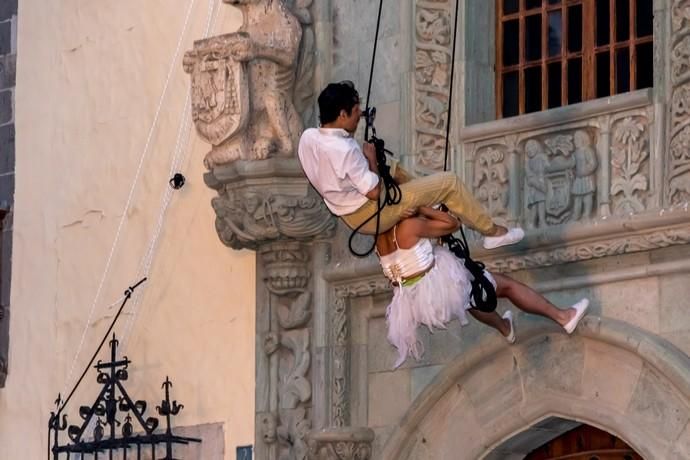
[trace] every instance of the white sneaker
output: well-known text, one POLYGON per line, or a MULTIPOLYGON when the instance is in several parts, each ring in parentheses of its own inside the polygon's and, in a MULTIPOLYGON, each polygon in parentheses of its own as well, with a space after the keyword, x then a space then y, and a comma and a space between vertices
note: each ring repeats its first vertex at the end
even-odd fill
POLYGON ((492 237, 488 236, 484 237, 483 247, 486 249, 494 249, 503 246, 514 244, 522 240, 525 234, 523 229, 519 227, 515 227, 508 230, 506 234, 499 236, 492 237))
POLYGON ((568 334, 571 334, 576 328, 580 321, 585 315, 589 305, 589 299, 585 298, 579 301, 571 307, 576 310, 575 316, 567 323, 563 327, 568 334))
POLYGON ((508 310, 502 315, 502 319, 507 319, 510 325, 510 332, 508 336, 505 336, 506 340, 511 344, 514 344, 516 340, 515 331, 513 320, 512 311, 508 310))

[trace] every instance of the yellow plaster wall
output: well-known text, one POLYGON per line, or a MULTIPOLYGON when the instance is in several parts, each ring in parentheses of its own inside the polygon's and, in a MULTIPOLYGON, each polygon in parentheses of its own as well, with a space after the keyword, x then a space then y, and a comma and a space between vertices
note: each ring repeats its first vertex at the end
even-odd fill
MULTIPOLYGON (((157 221, 189 83, 181 64, 182 53, 204 34, 209 0, 121 0, 110 2, 87 0, 24 0, 19 3, 16 105, 16 182, 12 279, 9 374, 6 387, 0 391, 0 459, 43 459, 46 453, 47 419, 57 392, 63 390, 103 273, 160 98, 183 25, 189 1, 193 2, 191 18, 150 145, 112 260, 112 264, 97 305, 72 380, 80 373, 116 310, 108 307, 135 278, 157 221)), ((208 147, 192 132, 181 169, 187 177, 187 186, 174 194, 164 225, 148 283, 141 288, 137 314, 128 309, 116 329, 119 336, 125 336, 129 319, 135 318, 130 334, 125 337, 126 353, 134 361, 129 383, 132 394, 155 405, 160 397, 160 384, 168 374, 174 383, 174 397, 186 405, 177 425, 224 422, 227 459, 234 458, 235 445, 253 444, 255 257, 251 251, 232 251, 221 244, 214 230, 214 214, 209 203, 214 194, 203 183, 202 158, 208 147)), ((221 3, 212 35, 236 30, 242 17, 232 6, 221 3)), ((73 409, 94 399, 94 372, 74 397, 73 409)))

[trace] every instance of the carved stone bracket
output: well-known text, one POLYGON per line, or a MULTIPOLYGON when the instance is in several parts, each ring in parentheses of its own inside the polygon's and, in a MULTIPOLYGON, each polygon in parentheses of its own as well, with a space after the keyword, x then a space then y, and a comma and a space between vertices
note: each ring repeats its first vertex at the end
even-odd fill
POLYGON ((282 240, 308 240, 316 238, 331 238, 334 232, 336 221, 303 175, 297 160, 291 159, 271 159, 260 162, 241 161, 215 168, 204 176, 208 186, 218 191, 218 196, 211 201, 216 214, 216 229, 222 242, 233 249, 256 249, 262 244, 282 240))
POLYGON ((310 460, 370 460, 372 453, 372 443, 374 439, 374 431, 368 428, 341 428, 312 433, 310 436, 309 444, 310 460))

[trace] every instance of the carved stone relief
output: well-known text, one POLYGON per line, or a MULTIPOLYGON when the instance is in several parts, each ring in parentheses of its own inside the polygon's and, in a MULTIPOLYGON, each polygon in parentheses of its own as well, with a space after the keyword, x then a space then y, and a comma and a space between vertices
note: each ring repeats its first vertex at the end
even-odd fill
POLYGON ((593 136, 589 130, 579 129, 574 131, 556 133, 527 140, 524 144, 527 220, 528 226, 539 227, 590 218, 595 208, 595 203, 597 184, 596 175, 599 164, 593 136))
POLYGON ((207 168, 243 159, 263 159, 273 156, 289 157, 293 155, 302 129, 302 122, 296 108, 307 110, 312 93, 313 53, 314 40, 309 9, 312 0, 295 0, 288 2, 284 0, 223 0, 242 9, 244 21, 238 32, 213 37, 195 42, 193 49, 185 54, 183 65, 186 72, 191 75, 192 115, 199 135, 213 146, 204 161, 207 168), (296 87, 296 76, 300 79, 296 87))
POLYGON ((646 196, 649 189, 649 147, 648 122, 646 118, 639 116, 630 116, 614 122, 612 129, 611 158, 612 171, 611 192, 611 199, 614 215, 624 215, 641 212, 646 208, 646 196))
POLYGON ((671 119, 669 153, 667 178, 666 201, 672 205, 690 201, 690 59, 690 2, 686 0, 674 0, 671 13, 672 17, 671 56, 671 80, 672 84, 671 105, 671 119))
POLYGON ((256 249, 259 243, 277 239, 284 237, 289 238, 302 239, 320 235, 326 237, 334 231, 336 223, 320 197, 310 188, 307 196, 291 196, 286 194, 274 193, 269 189, 258 185, 254 187, 247 187, 240 189, 226 187, 219 191, 219 196, 212 199, 212 206, 216 213, 216 229, 221 240, 226 245, 235 249, 248 248, 256 249))
POLYGON ((477 152, 475 160, 473 185, 477 199, 482 203, 492 216, 504 217, 508 214, 509 188, 509 178, 507 164, 506 166, 507 155, 505 146, 499 145, 483 148, 477 152))
POLYGON ((416 163, 424 169, 441 170, 444 164, 445 131, 448 116, 450 75, 452 27, 452 3, 448 0, 437 0, 433 2, 417 2, 415 17, 415 111, 416 163))
POLYGON ((308 435, 311 429, 311 404, 312 390, 310 376, 311 359, 310 336, 310 325, 312 308, 309 287, 311 273, 308 267, 309 259, 308 249, 297 241, 285 241, 262 246, 259 251, 264 267, 264 283, 270 294, 271 305, 275 307, 277 323, 263 338, 263 352, 276 362, 278 380, 268 383, 277 391, 278 401, 273 413, 261 415, 257 429, 266 444, 277 446, 277 454, 274 458, 280 460, 302 460, 307 458, 308 450, 308 435))
POLYGON ((365 428, 343 428, 341 429, 312 434, 310 441, 310 458, 314 460, 370 460, 372 453, 372 442, 374 438, 374 433, 371 429, 365 428))

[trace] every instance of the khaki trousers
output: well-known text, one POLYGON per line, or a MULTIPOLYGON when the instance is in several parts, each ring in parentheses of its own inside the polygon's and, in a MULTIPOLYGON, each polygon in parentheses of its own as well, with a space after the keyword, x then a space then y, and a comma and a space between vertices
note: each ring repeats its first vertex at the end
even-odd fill
MULTIPOLYGON (((382 233, 390 229, 400 221, 400 217, 403 211, 421 206, 431 206, 442 203, 446 205, 451 213, 458 217, 464 225, 468 226, 485 235, 490 233, 494 224, 492 219, 484 208, 474 197, 459 178, 453 172, 443 172, 420 178, 416 178, 401 184, 402 198, 400 203, 396 205, 386 205, 381 211, 379 232, 382 233)), ((375 213, 378 205, 375 201, 370 200, 355 212, 341 217, 348 226, 355 229, 375 213)), ((366 234, 374 234, 376 230, 376 219, 374 216, 359 232, 366 234)), ((383 189, 380 198, 385 198, 383 189)))

